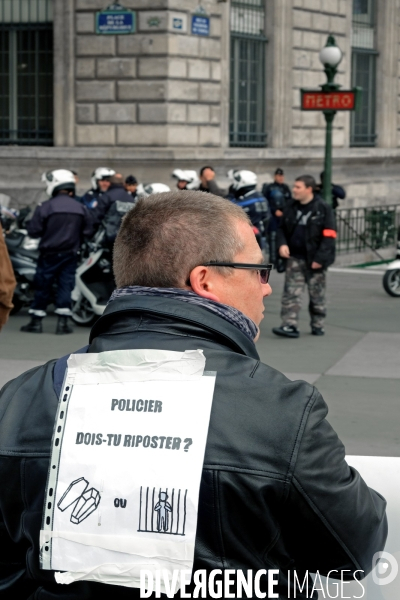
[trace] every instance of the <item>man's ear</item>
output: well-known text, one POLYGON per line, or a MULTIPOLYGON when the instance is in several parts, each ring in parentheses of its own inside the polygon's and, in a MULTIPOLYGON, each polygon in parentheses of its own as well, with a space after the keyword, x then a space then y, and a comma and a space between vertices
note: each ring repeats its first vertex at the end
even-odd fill
POLYGON ((211 269, 205 266, 196 266, 191 272, 189 277, 190 285, 193 292, 202 297, 218 302, 221 302, 217 291, 216 281, 217 273, 213 273, 211 269))

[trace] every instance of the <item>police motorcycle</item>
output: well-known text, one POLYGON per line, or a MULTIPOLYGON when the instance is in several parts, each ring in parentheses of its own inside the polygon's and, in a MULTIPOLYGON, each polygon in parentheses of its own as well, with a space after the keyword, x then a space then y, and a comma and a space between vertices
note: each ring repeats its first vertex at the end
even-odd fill
POLYGON ((188 170, 176 169, 172 172, 172 176, 177 182, 177 188, 181 190, 198 190, 200 186, 200 180, 198 177, 197 172, 193 170, 188 170))
MULTIPOLYGON (((91 241, 86 243, 82 251, 83 259, 76 272, 75 287, 72 293, 72 319, 78 326, 91 326, 103 313, 111 294, 115 288, 115 284, 112 269, 111 247, 107 235, 107 226, 103 223, 91 241)), ((169 187, 161 183, 155 183, 144 186, 140 183, 137 190, 137 197, 147 198, 152 194, 171 191, 169 187)))
POLYGON ((267 235, 268 227, 271 217, 270 209, 267 201, 263 194, 256 189, 257 183, 257 175, 253 172, 245 170, 235 170, 233 169, 228 172, 228 176, 231 181, 230 192, 228 198, 237 205, 242 207, 248 215, 253 226, 253 229, 258 243, 263 252, 266 252, 267 244, 267 235))
POLYGON ((391 296, 396 297, 400 297, 400 227, 399 229, 398 235, 397 248, 396 259, 390 263, 386 267, 386 271, 383 277, 383 286, 386 292, 391 296))
POLYGON ((72 304, 72 320, 79 326, 91 326, 104 311, 110 296, 115 287, 111 261, 111 252, 105 241, 106 233, 105 228, 101 226, 90 242, 86 242, 82 250, 82 255, 83 259, 77 269, 75 277, 75 286, 71 294, 72 304))
POLYGON ((22 227, 25 219, 30 210, 29 208, 18 211, 1 207, 1 221, 3 226, 5 241, 17 284, 14 293, 12 301, 14 306, 10 314, 15 314, 21 310, 24 306, 29 306, 33 299, 34 291, 33 284, 36 271, 39 254, 38 248, 40 240, 31 238, 28 235, 27 230, 22 227))
POLYGON ((0 220, 3 230, 3 231, 7 232, 12 229, 16 228, 17 219, 19 212, 18 210, 12 209, 9 208, 0 204, 0 220))
POLYGON ((14 291, 13 300, 14 307, 11 314, 16 314, 22 307, 30 305, 33 299, 34 291, 33 285, 39 256, 39 239, 33 239, 29 237, 26 230, 22 229, 14 229, 5 235, 5 239, 7 247, 17 284, 14 291))

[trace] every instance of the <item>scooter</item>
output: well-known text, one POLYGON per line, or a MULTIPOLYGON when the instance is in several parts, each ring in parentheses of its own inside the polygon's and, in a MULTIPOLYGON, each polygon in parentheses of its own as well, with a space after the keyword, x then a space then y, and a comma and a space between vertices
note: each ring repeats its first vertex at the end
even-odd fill
POLYGON ((387 265, 385 273, 383 277, 383 286, 386 292, 390 295, 394 297, 400 297, 400 257, 387 265))
POLYGON ((386 267, 386 271, 383 277, 383 286, 386 292, 390 295, 394 297, 400 297, 400 228, 399 230, 397 248, 396 259, 390 263, 386 267))
POLYGON ((84 254, 84 260, 77 268, 75 280, 75 287, 72 293, 72 318, 75 323, 80 326, 91 326, 103 313, 111 294, 115 287, 111 261, 111 251, 105 244, 105 229, 100 229, 95 236, 92 242, 88 242, 83 250, 84 254))
POLYGON ((12 300, 14 307, 10 314, 16 314, 22 307, 30 305, 33 299, 34 292, 33 285, 39 254, 38 248, 40 240, 30 238, 25 229, 14 229, 6 233, 5 240, 17 283, 12 300))

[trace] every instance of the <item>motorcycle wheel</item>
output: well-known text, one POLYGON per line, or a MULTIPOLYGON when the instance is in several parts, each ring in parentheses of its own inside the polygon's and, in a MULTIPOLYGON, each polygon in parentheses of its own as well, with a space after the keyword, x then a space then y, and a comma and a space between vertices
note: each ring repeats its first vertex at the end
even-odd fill
POLYGON ((87 327, 92 326, 98 317, 94 313, 89 301, 81 294, 78 300, 72 302, 72 319, 78 326, 87 327))
POLYGON ((400 269, 392 269, 394 270, 389 270, 385 272, 383 279, 383 286, 386 292, 390 295, 394 297, 400 297, 400 269))

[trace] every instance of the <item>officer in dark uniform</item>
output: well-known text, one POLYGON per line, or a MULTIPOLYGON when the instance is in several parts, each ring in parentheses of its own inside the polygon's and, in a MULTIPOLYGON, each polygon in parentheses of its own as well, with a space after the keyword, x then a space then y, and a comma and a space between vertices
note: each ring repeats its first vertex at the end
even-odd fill
POLYGON ((265 183, 262 188, 262 192, 268 202, 271 212, 271 218, 268 230, 268 241, 270 258, 270 262, 275 265, 277 258, 276 236, 281 220, 283 210, 287 203, 291 198, 291 191, 287 184, 284 183, 284 172, 281 168, 277 168, 274 174, 274 181, 269 184, 265 183))
MULTIPOLYGON (((332 183, 331 185, 332 201, 332 208, 335 210, 339 205, 338 200, 344 200, 346 197, 346 193, 343 187, 332 183)), ((324 189, 324 170, 320 175, 321 182, 316 187, 316 193, 322 196, 324 189)))
POLYGON ((177 188, 180 190, 198 190, 201 183, 197 175, 196 171, 192 170, 175 169, 172 174, 172 176, 177 182, 177 188))
POLYGON ((83 196, 76 199, 89 209, 93 209, 97 207, 99 199, 107 192, 111 184, 110 180, 113 175, 115 175, 115 171, 111 169, 103 167, 99 167, 92 174, 91 180, 92 188, 86 192, 83 196))
POLYGON ((135 176, 131 175, 130 175, 126 177, 124 186, 126 191, 130 194, 135 201, 138 199, 137 189, 138 187, 138 182, 135 176))
POLYGON ((232 170, 228 172, 228 176, 232 181, 228 198, 229 199, 243 208, 248 215, 254 228, 258 243, 263 250, 266 245, 266 236, 271 216, 271 213, 267 201, 261 192, 256 189, 257 183, 257 175, 253 172, 245 170, 232 170))
POLYGON ((98 204, 94 211, 94 219, 97 224, 102 223, 105 229, 105 238, 107 245, 112 245, 118 232, 122 219, 128 211, 132 209, 137 200, 125 189, 122 175, 116 174, 111 177, 111 184, 106 194, 99 198, 98 204))
POLYGON ((41 238, 39 246, 40 253, 35 278, 35 296, 29 312, 32 316, 30 323, 20 328, 23 332, 42 333, 42 320, 46 315, 46 309, 51 300, 52 283, 57 282, 57 293, 55 301, 56 308, 55 312, 58 316, 56 334, 65 334, 73 331, 67 320, 71 315, 71 293, 74 287, 78 253, 83 236, 90 236, 93 228, 92 220, 88 211, 84 206, 75 200, 75 178, 73 172, 63 169, 47 172, 41 179, 46 182, 46 192, 51 198, 37 206, 33 216, 27 226, 28 235, 33 238, 41 238))

